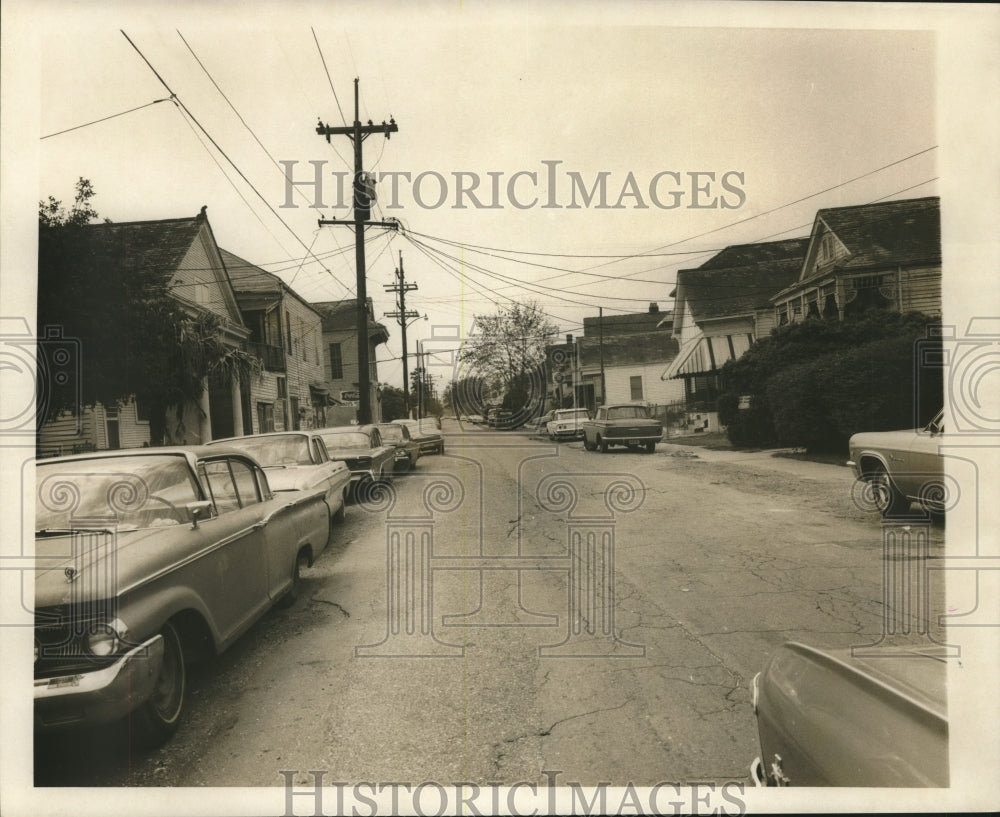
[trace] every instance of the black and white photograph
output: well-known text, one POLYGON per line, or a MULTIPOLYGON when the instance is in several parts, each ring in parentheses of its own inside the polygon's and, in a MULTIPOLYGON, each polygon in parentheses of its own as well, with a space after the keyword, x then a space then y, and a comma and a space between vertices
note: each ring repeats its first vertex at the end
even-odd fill
POLYGON ((6 814, 374 815, 992 811, 1000 752, 1000 463, 999 6, 925 3, 527 2, 59 2, 4 2, 0 70, 0 809, 6 814))

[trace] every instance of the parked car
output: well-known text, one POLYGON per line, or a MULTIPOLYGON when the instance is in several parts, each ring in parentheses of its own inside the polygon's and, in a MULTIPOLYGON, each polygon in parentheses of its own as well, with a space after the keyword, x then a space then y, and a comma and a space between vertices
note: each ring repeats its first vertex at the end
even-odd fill
POLYGON ((604 453, 613 445, 625 446, 631 448, 644 447, 650 453, 654 452, 656 443, 662 438, 662 425, 658 419, 650 417, 647 407, 642 404, 614 404, 598 407, 593 418, 581 423, 584 439, 584 447, 590 451, 598 450, 604 453))
POLYGON ((510 430, 516 427, 516 423, 513 411, 496 408, 491 408, 487 414, 487 426, 493 428, 500 430, 510 430))
POLYGON ((410 431, 407 426, 396 423, 382 423, 377 425, 384 443, 395 446, 395 462, 394 471, 399 472, 410 472, 415 467, 420 455, 420 444, 410 436, 410 431))
POLYGON ((884 517, 902 516, 908 513, 913 502, 917 502, 925 510, 932 513, 944 513, 951 497, 944 476, 944 466, 941 448, 944 443, 943 411, 937 414, 924 428, 898 431, 857 433, 849 439, 850 459, 847 464, 852 467, 857 479, 870 483, 873 502, 884 517))
POLYGON ((329 536, 330 516, 321 490, 274 494, 261 467, 242 452, 220 446, 98 452, 38 461, 36 468, 34 723, 39 732, 126 719, 134 740, 147 744, 163 743, 176 729, 184 711, 187 664, 224 651, 275 603, 291 603, 297 594, 301 567, 310 564, 329 536))
POLYGON ((442 434, 435 426, 432 420, 426 419, 419 420, 399 419, 391 422, 395 424, 406 426, 409 430, 411 438, 417 441, 422 455, 431 454, 444 454, 444 442, 442 434))
POLYGON ((583 438, 583 423, 590 419, 587 409, 578 408, 574 409, 560 409, 555 411, 553 416, 546 425, 546 431, 550 440, 570 440, 583 438))
POLYGON ((344 461, 349 469, 352 489, 356 498, 360 496, 360 489, 374 484, 392 481, 395 464, 396 449, 394 445, 387 445, 383 443, 379 429, 373 424, 364 425, 333 427, 318 429, 318 433, 325 443, 330 456, 335 459, 344 461))
POLYGON ((868 657, 858 657, 849 649, 826 652, 792 641, 778 648, 752 683, 753 708, 757 721, 761 755, 751 765, 751 775, 758 786, 945 787, 949 786, 949 762, 945 659, 932 648, 886 648, 868 657))
POLYGON ((345 463, 331 459, 321 435, 314 431, 290 431, 269 433, 216 440, 207 445, 227 445, 253 457, 266 471, 271 489, 277 492, 322 489, 333 520, 342 522, 345 516, 345 505, 350 486, 350 471, 345 463))

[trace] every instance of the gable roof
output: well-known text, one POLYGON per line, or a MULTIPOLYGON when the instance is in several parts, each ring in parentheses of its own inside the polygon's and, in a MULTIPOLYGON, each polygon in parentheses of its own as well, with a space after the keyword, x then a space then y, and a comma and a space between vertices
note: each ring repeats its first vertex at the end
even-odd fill
MULTIPOLYGON (((221 290, 223 303, 216 308, 204 307, 225 318, 231 326, 243 328, 243 322, 227 272, 203 207, 200 214, 194 217, 132 222, 108 222, 85 225, 78 238, 81 244, 81 252, 95 251, 99 241, 105 247, 119 248, 125 268, 135 270, 142 269, 162 273, 166 283, 169 276, 183 270, 184 260, 201 235, 205 235, 207 252, 215 280, 221 290)), ((174 296, 188 303, 192 303, 175 292, 174 296)))
POLYGON ((278 298, 284 293, 291 295, 306 307, 318 315, 320 314, 314 305, 307 302, 279 277, 256 266, 227 250, 220 248, 220 253, 225 264, 238 300, 247 301, 246 295, 265 296, 272 295, 278 298))
POLYGON ((827 274, 833 269, 849 271, 892 266, 910 266, 926 263, 933 264, 941 262, 940 200, 937 196, 818 210, 813 227, 809 251, 798 280, 806 281, 818 274, 827 274), (826 233, 831 233, 846 251, 846 255, 821 269, 815 262, 819 243, 826 233))
POLYGON ((678 270, 677 281, 678 302, 684 301, 680 308, 690 309, 693 320, 697 323, 707 320, 745 314, 767 305, 771 296, 797 279, 809 242, 809 238, 801 237, 781 241, 729 246, 694 270, 678 270))

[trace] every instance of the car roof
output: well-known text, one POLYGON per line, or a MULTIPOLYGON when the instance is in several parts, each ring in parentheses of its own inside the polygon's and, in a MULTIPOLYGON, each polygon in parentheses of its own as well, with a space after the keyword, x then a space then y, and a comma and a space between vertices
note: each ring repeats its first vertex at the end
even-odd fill
POLYGON ((315 434, 316 430, 290 430, 284 431, 268 432, 216 439, 204 444, 207 446, 214 446, 219 443, 225 444, 226 443, 250 439, 262 439, 293 436, 309 436, 315 434))
POLYGON ((237 455, 243 457, 248 456, 243 452, 234 448, 204 444, 184 446, 157 446, 123 449, 112 449, 92 451, 79 454, 45 458, 37 460, 36 465, 45 465, 51 463, 72 462, 99 459, 109 459, 148 456, 180 455, 187 459, 207 457, 217 457, 223 454, 237 455))

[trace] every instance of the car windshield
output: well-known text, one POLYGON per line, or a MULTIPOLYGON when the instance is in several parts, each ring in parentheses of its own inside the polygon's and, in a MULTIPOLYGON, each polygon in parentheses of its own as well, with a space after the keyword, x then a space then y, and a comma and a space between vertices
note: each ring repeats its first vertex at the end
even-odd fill
POLYGON ((177 454, 95 458, 38 464, 36 468, 36 533, 110 525, 125 529, 179 524, 186 521, 185 504, 202 499, 184 456, 177 454))
POLYGON ((241 438, 222 441, 218 444, 234 448, 251 456, 264 467, 282 467, 304 465, 311 465, 311 459, 307 439, 300 435, 289 435, 272 437, 241 438))
POLYGON ((621 406, 608 408, 607 416, 609 420, 636 419, 648 419, 648 414, 646 408, 642 406, 621 406))
POLYGON ((586 410, 570 410, 566 411, 560 411, 556 412, 555 419, 557 421, 561 421, 577 419, 588 419, 588 414, 586 410))
POLYGON ((369 438, 364 432, 352 431, 328 433, 322 435, 324 441, 329 449, 360 448, 367 448, 371 447, 369 438))
POLYGON ((379 426, 383 440, 394 442, 399 442, 405 440, 405 433, 401 426, 388 424, 386 425, 379 426))

